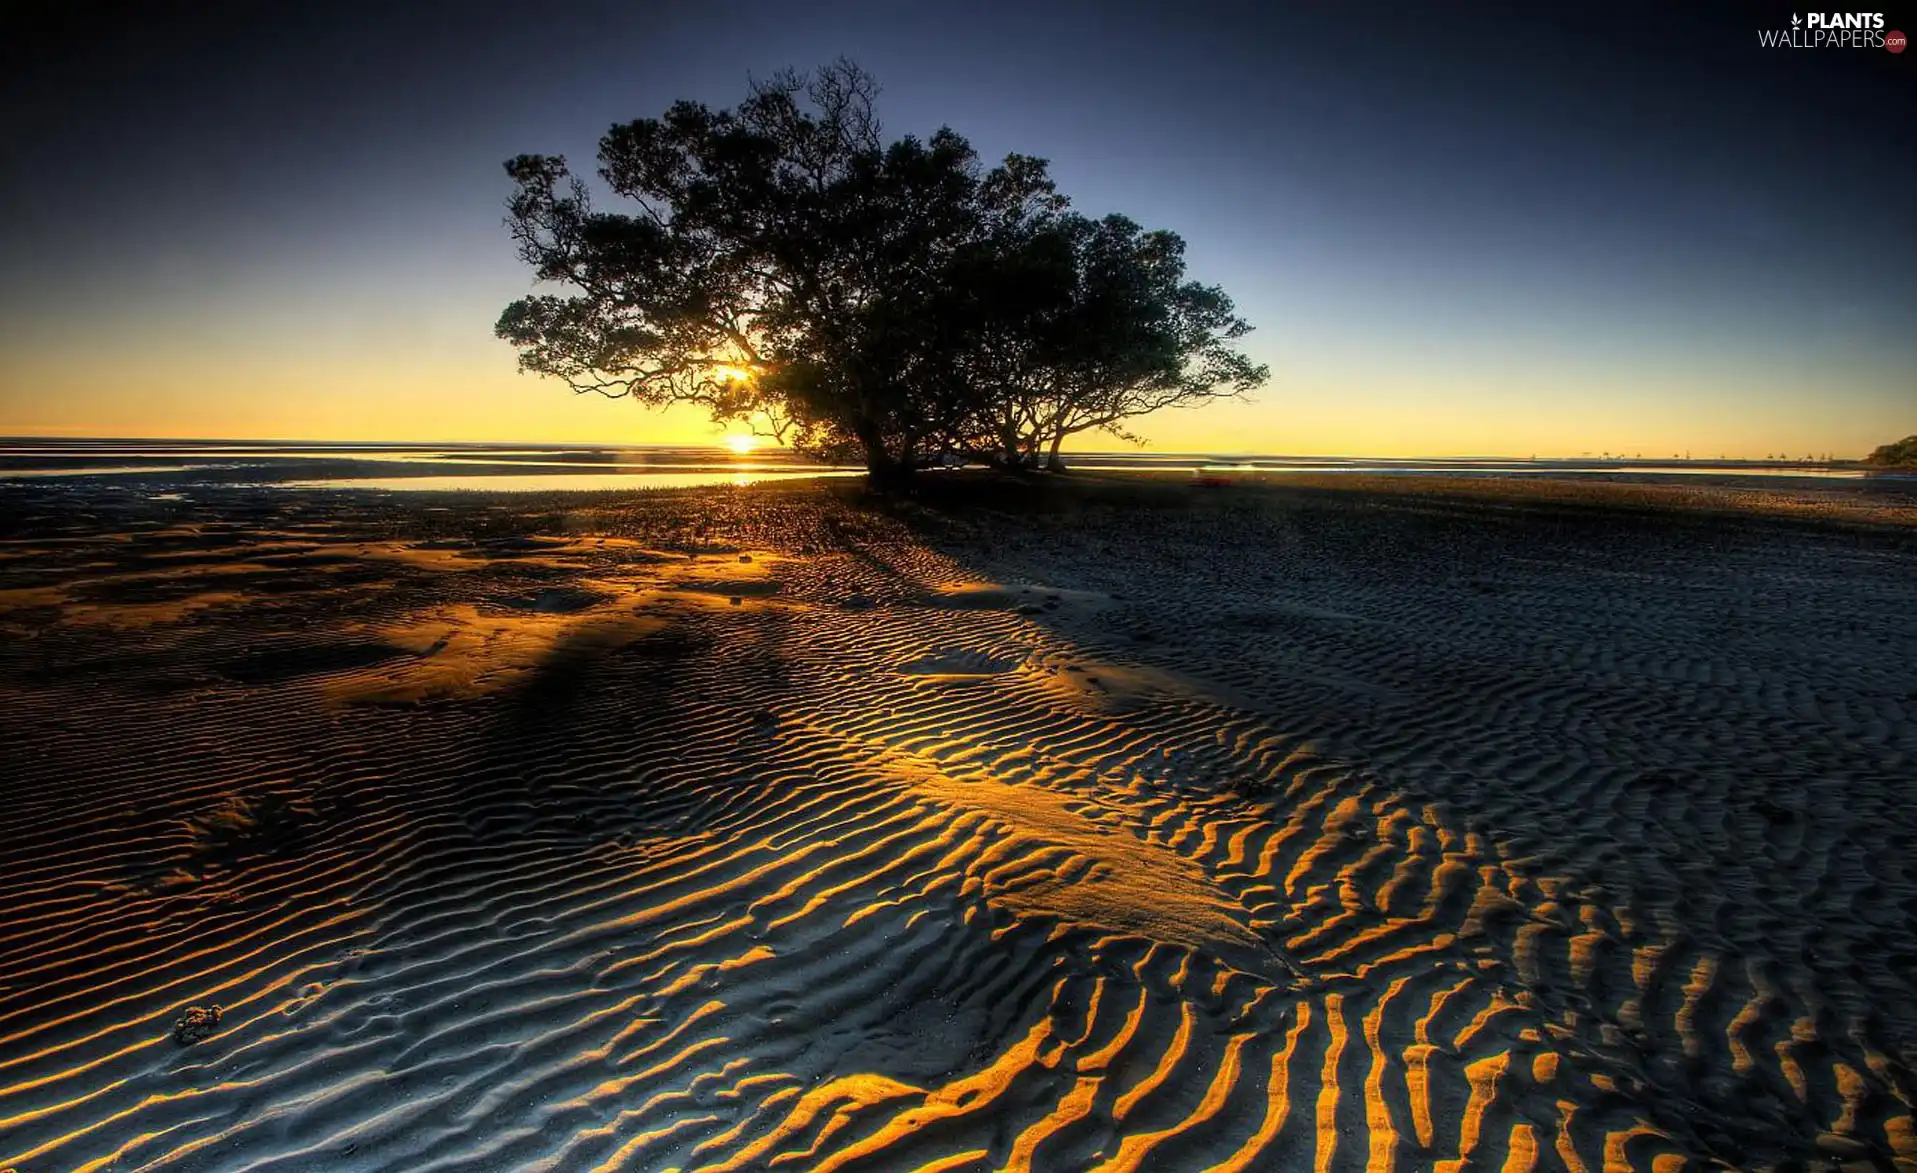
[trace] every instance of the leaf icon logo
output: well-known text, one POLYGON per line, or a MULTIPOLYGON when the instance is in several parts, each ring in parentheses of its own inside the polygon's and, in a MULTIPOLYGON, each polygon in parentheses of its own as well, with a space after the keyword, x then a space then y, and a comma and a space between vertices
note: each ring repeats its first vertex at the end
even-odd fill
POLYGON ((1792 24, 1794 28, 1799 26, 1801 22, 1800 18, 1797 13, 1793 13, 1792 18, 1792 24))

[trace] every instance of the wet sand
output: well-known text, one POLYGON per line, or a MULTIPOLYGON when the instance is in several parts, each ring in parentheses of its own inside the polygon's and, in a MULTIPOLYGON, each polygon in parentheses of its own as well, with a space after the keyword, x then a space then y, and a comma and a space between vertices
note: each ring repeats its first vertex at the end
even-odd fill
POLYGON ((200 490, 169 501, 110 486, 24 486, 0 494, 0 1168, 56 1170, 1658 1168, 1917 1167, 1917 509, 1907 497, 1848 488, 1296 477, 1217 489, 1092 476, 1050 490, 938 480, 914 503, 877 505, 846 484, 549 497, 200 490))

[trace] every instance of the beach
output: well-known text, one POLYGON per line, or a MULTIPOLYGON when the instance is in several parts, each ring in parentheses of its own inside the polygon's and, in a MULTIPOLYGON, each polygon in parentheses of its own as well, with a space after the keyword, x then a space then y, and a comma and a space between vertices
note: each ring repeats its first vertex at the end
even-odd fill
POLYGON ((1455 477, 1243 476, 1213 486, 1113 472, 1036 484, 936 475, 915 498, 873 499, 853 480, 608 493, 365 493, 265 487, 15 484, 0 491, 0 1169, 49 1170, 1181 1170, 1917 1166, 1917 496, 1863 486, 1455 477))

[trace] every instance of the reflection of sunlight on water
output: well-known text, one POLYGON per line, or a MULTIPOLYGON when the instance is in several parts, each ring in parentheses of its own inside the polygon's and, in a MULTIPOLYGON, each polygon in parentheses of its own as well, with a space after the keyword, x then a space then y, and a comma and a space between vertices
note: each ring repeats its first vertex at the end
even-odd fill
MULTIPOLYGON (((295 443, 230 441, 12 440, 0 445, 0 481, 68 477, 124 478, 161 474, 192 474, 195 481, 220 484, 262 484, 291 476, 294 488, 337 487, 394 490, 480 489, 502 491, 591 490, 746 485, 761 479, 857 475, 856 468, 814 465, 789 450, 743 433, 730 433, 704 445, 652 446, 295 443), (419 477, 380 476, 409 469, 427 474, 419 477)), ((1420 476, 1642 477, 1663 479, 1696 477, 1827 480, 1889 479, 1896 475, 1849 465, 1786 462, 1618 460, 1587 457, 1535 459, 1482 457, 1394 458, 1235 453, 1130 452, 1066 453, 1067 464, 1076 472, 1167 474, 1211 479, 1329 473, 1420 476)))
POLYGON ((113 475, 136 475, 170 473, 193 471, 212 466, 171 465, 118 466, 99 465, 92 466, 58 467, 30 469, 0 469, 0 479, 113 475))
POLYGON ((279 487, 302 489, 357 489, 391 491, 587 491, 663 489, 726 485, 743 487, 758 483, 826 477, 862 476, 858 470, 830 470, 794 472, 729 472, 717 469, 705 472, 458 475, 399 477, 349 478, 282 482, 279 487))

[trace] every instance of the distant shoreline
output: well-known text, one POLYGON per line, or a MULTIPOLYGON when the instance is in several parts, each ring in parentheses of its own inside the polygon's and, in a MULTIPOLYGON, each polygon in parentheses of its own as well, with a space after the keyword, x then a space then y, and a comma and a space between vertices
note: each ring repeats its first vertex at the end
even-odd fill
POLYGON ((200 479, 199 470, 174 466, 163 472, 8 478, 0 470, 0 498, 156 501, 229 499, 248 495, 329 497, 367 494, 388 498, 393 512, 406 515, 443 500, 492 500, 516 508, 581 505, 682 495, 829 496, 880 507, 1049 513, 1104 509, 1234 509, 1280 507, 1297 499, 1342 500, 1352 504, 1558 512, 1745 521, 1765 519, 1842 526, 1917 528, 1917 478, 1892 476, 1846 478, 1597 472, 1406 471, 1386 472, 1237 471, 1214 476, 1141 469, 1103 469, 1023 478, 982 469, 929 472, 904 496, 873 495, 860 477, 838 470, 779 467, 728 477, 676 472, 658 475, 562 474, 541 478, 498 473, 463 476, 408 475, 360 480, 366 469, 328 465, 333 481, 252 479, 237 483, 200 479))
MULTIPOLYGON (((430 444, 372 444, 78 439, 0 440, 0 484, 40 481, 121 483, 178 490, 270 486, 298 489, 541 491, 676 489, 799 478, 860 476, 861 467, 816 463, 774 446, 740 451, 707 446, 430 444)), ((1895 488, 1908 475, 1851 462, 1808 464, 1771 461, 1654 461, 1480 457, 1378 458, 1123 451, 1067 455, 1067 468, 1074 478, 1128 476, 1157 480, 1270 481, 1304 485, 1325 477, 1338 480, 1533 479, 1774 487, 1871 481, 1873 487, 1895 488)), ((939 480, 953 475, 945 470, 926 470, 922 480, 939 480)), ((967 477, 991 475, 975 467, 962 473, 967 477)))

